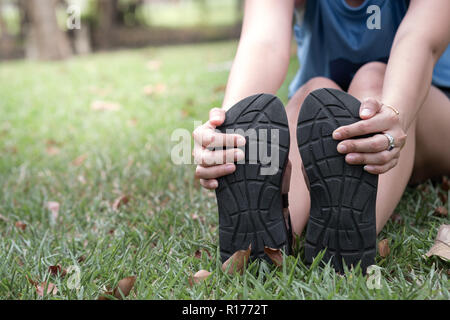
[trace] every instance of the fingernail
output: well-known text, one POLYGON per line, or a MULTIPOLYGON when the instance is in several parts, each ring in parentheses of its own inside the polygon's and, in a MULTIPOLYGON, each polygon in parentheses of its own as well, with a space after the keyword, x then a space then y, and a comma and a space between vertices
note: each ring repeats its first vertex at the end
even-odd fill
POLYGON ((366 165, 362 168, 366 171, 368 171, 372 169, 372 167, 368 165, 366 165))
POLYGON ((356 160, 355 159, 355 156, 350 154, 349 153, 346 157, 346 160, 351 162, 352 161, 356 160))
POLYGON ((339 144, 337 148, 338 152, 343 153, 345 153, 347 151, 347 147, 345 145, 339 144))
POLYGON ((211 119, 211 121, 220 121, 221 118, 218 116, 213 116, 211 119))
POLYGON ((226 171, 231 172, 232 170, 233 172, 235 168, 234 164, 227 164, 226 167, 226 171))
POLYGON ((242 150, 238 149, 237 149, 235 154, 236 158, 236 161, 240 161, 244 159, 245 158, 245 154, 242 150))
POLYGON ((240 136, 237 138, 237 144, 240 146, 242 146, 246 144, 246 139, 244 137, 240 136))
POLYGON ((336 131, 334 131, 333 134, 333 138, 336 139, 340 139, 342 136, 340 132, 336 131))
POLYGON ((371 113, 370 109, 369 109, 365 108, 367 109, 362 109, 361 113, 361 117, 362 116, 366 117, 371 115, 371 113))

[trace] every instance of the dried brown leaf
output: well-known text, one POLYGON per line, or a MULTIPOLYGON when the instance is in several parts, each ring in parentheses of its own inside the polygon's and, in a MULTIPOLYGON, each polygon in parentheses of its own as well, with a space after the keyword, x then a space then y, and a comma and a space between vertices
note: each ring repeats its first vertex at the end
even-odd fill
POLYGON ((236 272, 242 274, 245 268, 247 263, 248 263, 251 251, 251 244, 250 244, 248 249, 246 250, 241 250, 237 251, 228 259, 223 263, 222 267, 222 271, 229 273, 227 274, 232 274, 236 272))
POLYGON ((112 206, 112 208, 115 212, 116 211, 123 205, 126 205, 129 201, 130 200, 128 196, 124 195, 119 196, 121 197, 116 198, 112 206))
POLYGON ((125 297, 127 297, 132 289, 134 285, 136 278, 135 276, 130 276, 120 280, 117 286, 113 291, 113 296, 117 298, 118 299, 122 299, 122 295, 125 297))
POLYGON ((147 69, 151 71, 155 71, 159 70, 162 64, 161 61, 157 60, 148 60, 146 64, 147 69))
POLYGON ((438 195, 443 205, 444 203, 444 205, 447 204, 448 200, 448 198, 447 194, 444 193, 440 191, 439 190, 438 195))
POLYGON ((77 262, 78 260, 78 263, 84 262, 86 260, 86 256, 84 255, 80 255, 82 256, 78 257, 77 262))
POLYGON ((52 217, 53 221, 54 221, 58 218, 60 205, 58 202, 53 201, 49 201, 48 203, 47 201, 46 207, 50 210, 52 217))
POLYGON ((87 158, 87 154, 84 154, 77 157, 77 158, 72 161, 72 165, 77 166, 81 166, 87 158))
POLYGON ((18 220, 15 224, 15 227, 22 230, 22 231, 26 231, 25 230, 27 226, 27 224, 23 222, 19 221, 18 220))
POLYGON ((46 147, 46 153, 51 156, 56 155, 60 153, 60 149, 58 147, 50 145, 46 147))
POLYGON ((448 215, 448 211, 446 207, 442 206, 438 206, 440 207, 435 208, 434 214, 438 216, 445 217, 448 215))
POLYGON ((202 252, 206 252, 206 253, 209 259, 210 257, 211 259, 211 256, 208 250, 204 248, 197 250, 196 251, 194 255, 195 258, 200 259, 201 259, 202 253, 202 252))
POLYGON ((198 270, 200 271, 196 272, 192 278, 193 283, 198 283, 205 280, 207 278, 211 275, 211 272, 210 272, 206 270, 198 270))
POLYGON ((442 181, 442 182, 441 186, 444 191, 449 191, 450 189, 450 181, 448 177, 447 176, 443 176, 442 181))
POLYGON ((268 247, 264 247, 264 251, 265 253, 277 267, 281 267, 283 263, 283 256, 281 250, 279 249, 272 248, 268 247))
POLYGON ((67 273, 66 269, 63 269, 59 263, 58 265, 50 266, 49 266, 48 270, 51 275, 56 276, 64 277, 67 273))
POLYGON ((425 255, 425 256, 429 257, 433 255, 437 256, 443 259, 444 260, 450 261, 450 225, 443 224, 440 227, 433 246, 430 249, 425 255))
POLYGON ((43 282, 37 285, 36 286, 36 290, 38 295, 40 296, 44 296, 45 294, 49 294, 56 295, 58 291, 58 289, 55 284, 51 283, 52 282, 46 283, 48 282, 43 282), (45 288, 47 288, 46 293, 45 292, 45 288))
POLYGON ((226 90, 226 84, 222 84, 224 85, 220 85, 214 88, 214 93, 218 93, 223 92, 226 90))
POLYGON ((378 247, 379 255, 384 258, 388 256, 390 254, 389 241, 388 239, 383 239, 378 243, 378 247))
POLYGON ((91 103, 91 109, 95 111, 116 111, 120 109, 121 108, 120 104, 113 102, 100 100, 96 100, 91 103))

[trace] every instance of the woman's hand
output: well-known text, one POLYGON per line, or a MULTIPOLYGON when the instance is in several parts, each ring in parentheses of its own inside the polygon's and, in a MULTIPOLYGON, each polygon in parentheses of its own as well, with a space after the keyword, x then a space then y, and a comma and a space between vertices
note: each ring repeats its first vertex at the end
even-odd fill
POLYGON ((224 134, 215 131, 216 127, 222 124, 225 120, 225 110, 217 108, 213 108, 209 114, 209 120, 204 124, 195 129, 193 133, 194 141, 194 150, 193 152, 194 160, 197 165, 195 173, 195 177, 199 179, 202 186, 208 189, 214 189, 218 187, 218 183, 217 178, 234 172, 236 168, 234 163, 244 159, 245 155, 243 150, 237 148, 244 146, 246 141, 243 136, 236 134, 224 134), (215 147, 227 147, 231 149, 217 150, 213 151, 208 149, 215 147))
POLYGON ((381 174, 388 171, 397 165, 401 150, 405 144, 407 137, 402 127, 399 115, 390 108, 371 98, 363 100, 360 110, 360 116, 362 120, 350 125, 340 127, 333 132, 333 138, 336 140, 344 140, 337 145, 338 152, 346 155, 345 159, 348 164, 360 165, 365 164, 364 169, 373 174, 381 174), (389 142, 388 138, 382 133, 387 133, 393 137, 395 148, 388 152, 389 142), (349 139, 351 138, 365 135, 374 134, 371 138, 349 139))

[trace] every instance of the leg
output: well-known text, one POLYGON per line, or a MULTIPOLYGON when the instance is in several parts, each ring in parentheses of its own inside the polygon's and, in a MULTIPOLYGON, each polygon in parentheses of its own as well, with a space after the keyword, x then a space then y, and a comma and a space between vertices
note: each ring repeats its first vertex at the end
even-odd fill
MULTIPOLYGON (((406 144, 401 153, 397 166, 386 173, 379 176, 379 185, 378 189, 376 211, 377 233, 379 233, 395 209, 403 194, 405 188, 410 178, 413 168, 415 152, 415 122, 407 133, 408 136, 406 144)), ((360 100, 369 97, 373 97, 381 101, 381 95, 386 65, 378 62, 373 62, 365 65, 358 70, 349 88, 348 92, 360 100)))
POLYGON ((292 165, 292 175, 290 180, 289 207, 291 218, 292 227, 294 232, 299 235, 301 234, 309 218, 310 202, 310 197, 308 188, 307 188, 302 170, 302 161, 298 150, 296 129, 299 112, 304 100, 308 94, 316 89, 323 88, 333 88, 340 89, 338 85, 331 80, 324 78, 318 77, 310 80, 301 87, 292 98, 287 105, 286 108, 289 124, 290 134, 290 150, 289 159, 292 165))
POLYGON ((417 183, 429 178, 433 178, 441 175, 450 174, 450 125, 450 100, 437 88, 431 87, 425 104, 419 112, 417 117, 416 134, 416 153, 413 174, 411 182, 417 183))

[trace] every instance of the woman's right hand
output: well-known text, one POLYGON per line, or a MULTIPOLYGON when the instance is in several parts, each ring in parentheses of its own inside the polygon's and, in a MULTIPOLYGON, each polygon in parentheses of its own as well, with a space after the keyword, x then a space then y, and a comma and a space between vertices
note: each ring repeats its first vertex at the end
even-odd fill
POLYGON ((226 134, 215 131, 216 127, 221 125, 225 120, 225 110, 217 108, 213 108, 210 112, 208 121, 195 129, 193 133, 194 141, 194 150, 193 152, 194 160, 197 165, 195 173, 195 177, 199 179, 202 186, 208 189, 214 189, 218 187, 218 183, 217 178, 233 173, 236 168, 234 162, 243 160, 245 156, 243 150, 237 148, 244 146, 246 141, 243 136, 236 134, 226 134), (212 151, 208 149, 214 147, 229 147, 222 150, 218 150, 212 151))

